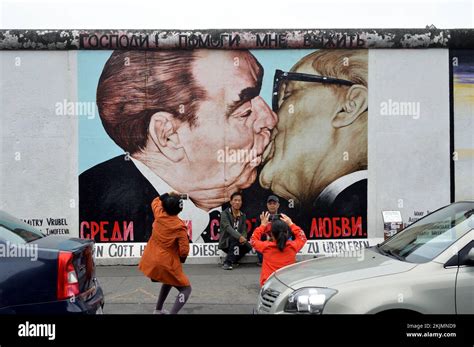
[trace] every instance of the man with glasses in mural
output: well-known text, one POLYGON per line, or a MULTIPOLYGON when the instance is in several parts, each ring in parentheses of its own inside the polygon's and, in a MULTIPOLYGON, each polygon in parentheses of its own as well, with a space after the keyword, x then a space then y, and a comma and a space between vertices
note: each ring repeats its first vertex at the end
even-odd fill
MULTIPOLYGON (((295 64, 290 72, 276 71, 274 81, 272 106, 279 119, 277 127, 272 134, 272 141, 264 153, 264 166, 259 178, 261 186, 288 200, 294 200, 301 209, 298 214, 304 218, 303 229, 309 228, 314 217, 346 217, 349 222, 362 223, 362 229, 366 234, 367 194, 367 127, 368 119, 367 50, 321 50, 308 55, 295 64)), ((337 236, 328 232, 325 226, 326 238, 337 236)))

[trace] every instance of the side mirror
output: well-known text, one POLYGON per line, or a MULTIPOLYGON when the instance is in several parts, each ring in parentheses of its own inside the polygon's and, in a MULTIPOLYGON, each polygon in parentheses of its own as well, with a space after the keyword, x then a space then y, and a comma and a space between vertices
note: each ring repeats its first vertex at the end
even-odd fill
POLYGON ((460 265, 474 266, 474 241, 467 246, 471 248, 469 250, 469 248, 464 250, 463 255, 461 255, 460 261, 460 265))
POLYGON ((459 266, 457 265, 464 266, 462 265, 469 266, 474 266, 474 240, 468 244, 458 253, 454 255, 451 258, 445 265, 445 267, 448 266, 459 266))
POLYGON ((467 261, 471 264, 474 264, 474 247, 472 247, 468 253, 467 257, 467 261))

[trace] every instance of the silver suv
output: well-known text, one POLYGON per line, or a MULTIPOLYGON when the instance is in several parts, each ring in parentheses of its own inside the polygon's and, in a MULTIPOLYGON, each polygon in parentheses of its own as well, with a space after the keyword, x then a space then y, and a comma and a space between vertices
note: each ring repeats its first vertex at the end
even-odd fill
POLYGON ((271 276, 260 290, 255 312, 261 314, 372 314, 397 310, 403 310, 425 314, 474 314, 474 201, 469 201, 450 204, 426 216, 379 245, 362 250, 358 255, 343 253, 333 257, 322 257, 302 262, 280 269, 271 276))

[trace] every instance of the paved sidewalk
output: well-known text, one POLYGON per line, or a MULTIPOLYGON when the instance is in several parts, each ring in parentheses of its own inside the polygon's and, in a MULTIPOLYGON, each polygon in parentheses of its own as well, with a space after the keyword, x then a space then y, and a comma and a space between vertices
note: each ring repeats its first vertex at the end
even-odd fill
MULTIPOLYGON (((251 314, 256 302, 259 289, 259 277, 261 268, 254 264, 243 264, 231 271, 227 271, 215 264, 184 264, 184 270, 190 279, 192 287, 192 292, 188 302, 180 312, 180 314, 251 314)), ((104 314, 149 314, 153 312, 161 284, 152 282, 139 271, 137 266, 97 266, 97 276, 105 294, 105 301, 104 314)), ((170 309, 178 292, 173 288, 165 303, 165 308, 170 309)))

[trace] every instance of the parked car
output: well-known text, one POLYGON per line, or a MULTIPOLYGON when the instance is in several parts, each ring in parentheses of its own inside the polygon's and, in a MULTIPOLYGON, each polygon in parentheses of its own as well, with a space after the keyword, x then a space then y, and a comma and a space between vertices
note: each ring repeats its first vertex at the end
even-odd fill
POLYGON ((92 314, 101 313, 104 305, 104 297, 103 292, 95 276, 95 265, 93 255, 94 241, 53 235, 47 236, 40 231, 0 210, 0 314, 92 314))
POLYGON ((283 268, 274 273, 261 289, 255 311, 261 314, 279 314, 288 313, 299 314, 371 314, 397 312, 428 314, 474 314, 474 201, 467 201, 450 204, 424 217, 377 246, 366 248, 356 257, 349 253, 331 257, 327 256, 306 261, 283 268))

